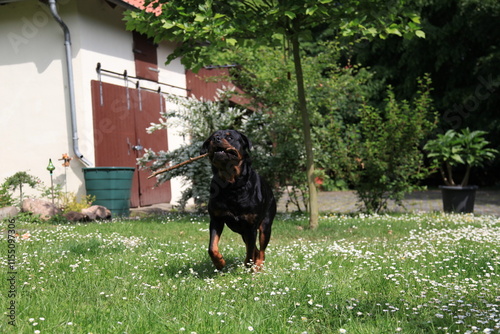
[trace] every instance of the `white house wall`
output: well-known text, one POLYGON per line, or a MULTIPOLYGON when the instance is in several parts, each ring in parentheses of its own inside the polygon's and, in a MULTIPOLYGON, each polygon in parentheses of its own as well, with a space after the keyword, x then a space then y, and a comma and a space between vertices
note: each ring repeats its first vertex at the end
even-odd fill
MULTIPOLYGON (((50 15, 46 6, 35 0, 26 0, 0 7, 0 132, 2 140, 0 147, 0 182, 17 171, 26 171, 40 178, 45 185, 50 185, 50 176, 46 168, 50 157, 55 165, 54 178, 57 183, 66 183, 68 190, 83 195, 85 191, 82 170, 83 164, 76 159, 72 159, 70 168, 65 169, 59 160, 64 152, 74 156, 65 67, 64 38, 62 30, 50 15)), ((103 0, 71 1, 58 1, 60 15, 70 29, 72 41, 73 63, 79 142, 80 150, 86 159, 94 163, 94 134, 92 114, 91 80, 97 80, 96 66, 99 61, 104 69, 122 73, 126 69, 129 75, 135 76, 132 33, 125 30, 121 7, 112 8, 103 0)), ((186 85, 184 67, 177 61, 167 66, 162 64, 174 46, 166 43, 158 47, 159 81, 182 87, 186 85)), ((184 141, 176 129, 169 129, 169 148, 173 149, 184 141)), ((172 180, 172 203, 180 199, 181 180, 172 180)), ((124 86, 123 79, 102 75, 102 81, 124 86)), ((161 91, 186 96, 186 90, 163 87, 161 91)), ((149 84, 153 90, 159 85, 149 84)), ((141 85, 146 86, 145 80, 141 85)))

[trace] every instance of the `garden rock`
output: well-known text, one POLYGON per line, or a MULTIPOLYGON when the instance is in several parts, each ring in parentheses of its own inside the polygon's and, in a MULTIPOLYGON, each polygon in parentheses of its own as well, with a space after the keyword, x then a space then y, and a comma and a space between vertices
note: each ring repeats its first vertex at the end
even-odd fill
POLYGON ((98 205, 94 205, 86 209, 82 209, 81 212, 82 214, 87 215, 90 220, 103 219, 111 219, 111 211, 105 207, 103 206, 98 205))
POLYGON ((6 218, 10 218, 15 216, 19 213, 19 209, 16 207, 12 206, 8 206, 6 207, 0 208, 0 220, 6 218))
POLYGON ((22 211, 27 212, 31 212, 34 214, 40 215, 40 219, 47 220, 51 218, 56 215, 61 214, 62 211, 57 207, 51 203, 51 202, 39 199, 32 199, 28 198, 28 199, 23 200, 22 207, 22 211))
POLYGON ((85 214, 80 212, 72 211, 70 211, 63 214, 63 216, 70 222, 86 222, 90 221, 89 217, 85 214))

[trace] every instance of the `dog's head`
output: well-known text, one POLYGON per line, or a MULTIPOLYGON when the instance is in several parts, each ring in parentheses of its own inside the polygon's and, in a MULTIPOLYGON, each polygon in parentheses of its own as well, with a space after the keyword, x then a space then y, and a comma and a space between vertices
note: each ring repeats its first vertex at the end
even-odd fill
POLYGON ((251 147, 251 143, 245 135, 235 130, 218 130, 209 137, 204 143, 200 151, 200 154, 208 153, 209 157, 214 173, 216 173, 224 180, 230 183, 234 183, 237 177, 241 175, 244 165, 245 164, 250 164, 249 151, 251 147))

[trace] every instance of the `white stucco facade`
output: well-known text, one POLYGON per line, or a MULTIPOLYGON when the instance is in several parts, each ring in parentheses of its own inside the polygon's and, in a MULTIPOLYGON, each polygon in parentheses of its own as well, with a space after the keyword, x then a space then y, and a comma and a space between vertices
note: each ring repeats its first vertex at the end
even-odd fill
MULTIPOLYGON (((64 152, 74 156, 65 62, 64 37, 61 27, 52 17, 46 5, 36 0, 26 0, 10 3, 0 7, 0 182, 19 171, 26 171, 40 178, 46 186, 50 185, 50 174, 46 169, 50 157, 56 168, 53 175, 56 183, 65 184, 68 190, 83 196, 85 190, 82 168, 86 166, 75 157, 68 168, 63 167, 59 160, 64 152)), ((78 139, 80 151, 88 161, 94 164, 94 130, 92 109, 91 80, 97 80, 96 64, 100 63, 106 69, 135 76, 132 32, 126 31, 122 7, 114 7, 102 0, 58 0, 58 12, 71 31, 78 139)), ((159 81, 183 88, 186 84, 184 67, 177 60, 165 67, 164 60, 174 47, 168 43, 158 46, 159 81)), ((173 149, 181 144, 183 140, 174 129, 169 130, 169 148, 173 149)), ((176 202, 180 195, 180 180, 172 180, 172 203, 176 202)), ((102 81, 124 86, 123 79, 103 74, 102 81)), ((164 86, 161 91, 186 96, 186 90, 164 86)), ((159 86, 144 81, 144 86, 150 85, 153 90, 159 86)))

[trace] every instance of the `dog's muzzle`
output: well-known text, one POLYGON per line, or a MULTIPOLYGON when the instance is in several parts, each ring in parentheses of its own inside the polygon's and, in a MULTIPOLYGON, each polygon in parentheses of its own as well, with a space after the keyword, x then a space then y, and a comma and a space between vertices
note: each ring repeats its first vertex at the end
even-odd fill
POLYGON ((213 151, 212 158, 212 159, 217 160, 240 160, 240 154, 238 150, 237 150, 233 147, 225 148, 227 147, 215 147, 213 151))

